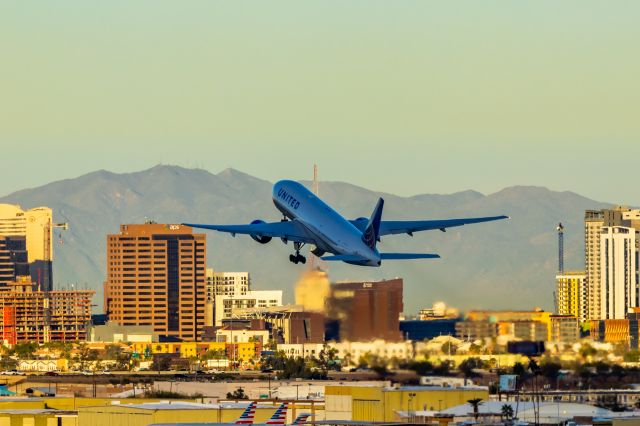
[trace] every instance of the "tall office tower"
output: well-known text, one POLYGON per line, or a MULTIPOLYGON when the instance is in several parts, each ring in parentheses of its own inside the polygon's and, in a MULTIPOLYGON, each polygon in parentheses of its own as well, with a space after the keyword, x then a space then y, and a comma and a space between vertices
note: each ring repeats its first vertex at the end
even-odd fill
POLYGON ((110 320, 124 326, 131 325, 150 325, 158 335, 186 340, 198 340, 205 320, 205 275, 206 239, 204 234, 192 234, 192 228, 183 225, 147 223, 145 224, 121 225, 120 234, 107 235, 107 279, 105 283, 105 310, 109 315, 110 320))
POLYGON ((585 306, 580 310, 586 310, 589 314, 589 319, 594 320, 603 318, 601 309, 603 305, 601 299, 600 264, 601 252, 600 247, 602 226, 629 226, 631 223, 623 218, 623 213, 630 211, 628 208, 619 206, 613 209, 595 210, 585 210, 585 267, 586 273, 585 288, 583 293, 587 295, 584 301, 585 306))
POLYGON ((206 271, 206 291, 205 314, 205 326, 211 326, 215 325, 216 312, 215 311, 215 301, 217 296, 229 296, 234 297, 246 295, 250 288, 251 281, 249 272, 219 272, 209 268, 206 271))
POLYGON ((27 274, 31 276, 35 284, 45 291, 52 290, 52 266, 53 256, 52 233, 53 228, 51 208, 45 207, 39 207, 28 210, 22 210, 18 205, 0 204, 0 237, 24 237, 28 258, 29 270, 27 274))
POLYGON ((564 316, 573 316, 577 318, 581 321, 585 321, 588 317, 588 313, 585 305, 582 301, 587 296, 583 292, 585 288, 584 282, 587 274, 583 271, 568 271, 564 273, 556 275, 556 314, 564 316))
POLYGON ((636 232, 634 228, 615 226, 607 226, 602 228, 601 237, 601 263, 600 267, 601 275, 600 279, 601 289, 601 319, 625 319, 630 308, 639 307, 638 272, 638 258, 636 246, 636 232))
POLYGON ((403 310, 403 281, 400 277, 395 279, 372 282, 344 282, 332 284, 330 296, 327 300, 327 316, 329 320, 327 328, 327 339, 333 339, 343 341, 368 341, 378 339, 390 341, 397 341, 402 340, 399 323, 400 314, 403 310))

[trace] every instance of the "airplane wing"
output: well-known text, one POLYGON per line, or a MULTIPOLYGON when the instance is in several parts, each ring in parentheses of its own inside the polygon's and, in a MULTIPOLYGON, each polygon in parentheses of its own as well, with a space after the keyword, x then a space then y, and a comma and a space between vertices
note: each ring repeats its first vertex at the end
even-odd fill
MULTIPOLYGON (((414 232, 432 230, 438 229, 444 232, 447 228, 477 223, 506 219, 510 217, 504 216, 498 216, 474 218, 453 219, 439 220, 409 221, 381 221, 379 233, 380 236, 395 234, 407 234, 411 235, 414 232)), ((364 221, 356 219, 350 222, 361 230, 364 221)))
POLYGON ((212 230, 229 233, 233 236, 237 234, 242 234, 251 235, 259 237, 264 237, 283 238, 294 242, 309 243, 315 243, 313 236, 296 220, 289 221, 266 223, 264 222, 251 224, 231 225, 195 224, 183 223, 183 225, 196 228, 212 230))

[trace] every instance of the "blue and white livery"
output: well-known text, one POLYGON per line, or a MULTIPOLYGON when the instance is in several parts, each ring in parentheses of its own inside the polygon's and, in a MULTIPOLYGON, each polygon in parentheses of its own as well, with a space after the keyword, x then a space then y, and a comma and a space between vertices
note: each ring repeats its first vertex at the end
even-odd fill
POLYGON ((505 216, 498 216, 458 219, 412 221, 388 221, 382 220, 384 201, 381 197, 377 203, 370 218, 346 219, 300 183, 289 180, 281 180, 274 185, 272 196, 274 204, 284 217, 280 222, 267 223, 261 220, 255 220, 249 224, 233 225, 183 224, 192 227, 226 232, 233 235, 246 234, 261 244, 265 244, 278 237, 284 242, 293 242, 295 253, 289 256, 292 263, 306 263, 306 258, 300 254, 301 248, 307 244, 313 245, 312 253, 327 261, 341 261, 351 264, 363 266, 380 266, 383 260, 395 260, 439 258, 438 254, 412 253, 380 253, 375 246, 382 236, 393 234, 407 234, 412 236, 414 232, 439 229, 444 232, 447 228, 469 224, 499 220, 509 218, 505 216))

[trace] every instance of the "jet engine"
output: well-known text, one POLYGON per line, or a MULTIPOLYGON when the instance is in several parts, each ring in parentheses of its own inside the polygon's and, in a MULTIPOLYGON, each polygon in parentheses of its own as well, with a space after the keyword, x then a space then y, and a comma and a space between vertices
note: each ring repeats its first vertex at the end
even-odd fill
MULTIPOLYGON (((259 235, 250 234, 250 237, 255 241, 261 244, 265 244, 270 242, 272 239, 272 237, 259 235)), ((266 223, 265 221, 258 219, 251 221, 251 225, 258 224, 262 224, 266 223)))

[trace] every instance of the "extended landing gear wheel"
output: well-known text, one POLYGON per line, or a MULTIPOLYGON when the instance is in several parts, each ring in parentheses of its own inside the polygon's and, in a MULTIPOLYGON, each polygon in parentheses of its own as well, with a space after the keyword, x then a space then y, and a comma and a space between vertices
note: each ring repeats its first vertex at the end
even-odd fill
POLYGON ((306 258, 298 253, 294 255, 293 254, 289 256, 289 260, 293 263, 296 264, 300 263, 305 264, 306 262, 306 258))
POLYGON ((301 263, 304 264, 306 263, 306 258, 300 254, 300 250, 304 245, 303 243, 295 242, 294 245, 295 251, 296 249, 295 254, 290 255, 289 258, 290 261, 295 264, 301 263))

